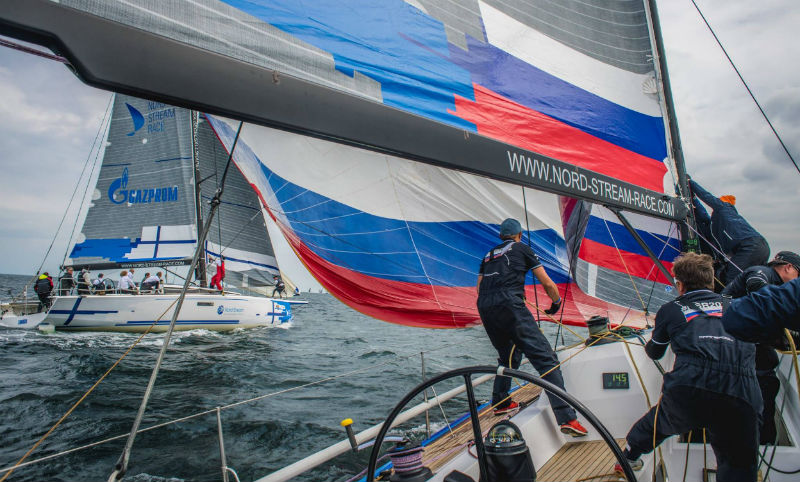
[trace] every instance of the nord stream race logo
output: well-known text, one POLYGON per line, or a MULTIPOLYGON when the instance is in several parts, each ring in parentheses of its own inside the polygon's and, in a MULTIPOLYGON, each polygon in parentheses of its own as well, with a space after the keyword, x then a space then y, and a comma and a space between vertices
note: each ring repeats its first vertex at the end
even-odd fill
POLYGON ((218 315, 222 315, 225 313, 240 313, 244 312, 244 308, 230 307, 227 308, 222 305, 218 306, 217 311, 218 315))
POLYGON ((178 202, 178 186, 154 187, 141 187, 137 186, 128 188, 129 178, 127 166, 123 171, 122 175, 111 183, 108 190, 108 197, 113 204, 139 204, 169 202, 178 202))
POLYGON ((133 125, 133 130, 126 135, 133 136, 147 123, 147 127, 146 132, 149 134, 162 132, 166 129, 164 121, 175 117, 175 107, 169 107, 164 103, 148 101, 147 104, 148 113, 146 118, 138 109, 127 103, 125 103, 131 117, 133 125))

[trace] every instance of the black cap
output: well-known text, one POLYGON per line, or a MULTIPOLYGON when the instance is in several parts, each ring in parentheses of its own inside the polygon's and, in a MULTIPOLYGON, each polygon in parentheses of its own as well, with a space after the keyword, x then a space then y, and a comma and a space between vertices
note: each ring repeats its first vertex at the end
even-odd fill
POLYGON ((772 266, 784 264, 790 264, 796 268, 800 273, 800 255, 790 251, 782 251, 777 253, 772 261, 770 261, 769 266, 772 266))

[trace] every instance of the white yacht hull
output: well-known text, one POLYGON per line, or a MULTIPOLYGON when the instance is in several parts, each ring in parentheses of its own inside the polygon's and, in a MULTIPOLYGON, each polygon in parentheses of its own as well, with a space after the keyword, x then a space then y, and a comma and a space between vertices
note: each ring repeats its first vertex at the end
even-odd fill
MULTIPOLYGON (((55 326, 56 330, 73 331, 98 331, 143 332, 156 324, 151 331, 162 332, 167 329, 178 298, 178 294, 148 295, 110 294, 106 295, 68 296, 56 297, 44 320, 55 326)), ((206 329, 216 331, 226 331, 239 328, 272 327, 287 323, 292 319, 291 305, 298 302, 240 295, 200 294, 187 294, 176 323, 176 330, 206 329)))
POLYGON ((19 315, 9 312, 4 312, 0 318, 0 326, 8 328, 30 329, 34 329, 43 322, 46 315, 44 312, 31 314, 19 315))

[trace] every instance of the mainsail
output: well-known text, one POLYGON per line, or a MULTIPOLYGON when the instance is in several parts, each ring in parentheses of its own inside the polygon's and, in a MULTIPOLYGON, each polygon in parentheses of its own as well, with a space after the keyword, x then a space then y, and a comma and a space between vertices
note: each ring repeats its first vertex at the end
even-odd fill
MULTIPOLYGON (((236 162, 303 261, 328 289, 352 306, 373 316, 398 323, 440 327, 463 326, 475 322, 474 285, 479 257, 495 243, 498 223, 505 217, 528 218, 527 236, 568 300, 563 322, 580 323, 590 315, 609 315, 614 323, 639 323, 672 293, 646 251, 669 263, 680 247, 673 222, 685 218, 685 204, 675 197, 673 170, 648 19, 652 2, 599 0, 594 2, 397 0, 355 1, 180 0, 169 4, 139 0, 112 3, 86 0, 63 0, 57 7, 49 2, 17 3, 1 15, 7 31, 25 30, 28 36, 57 47, 58 39, 68 43, 80 76, 95 84, 151 93, 157 97, 204 108, 217 135, 230 150, 232 127, 212 114, 224 114, 282 130, 246 126, 243 137, 252 149, 236 149, 236 162), (76 28, 114 31, 100 56, 72 30, 76 28), (603 206, 660 218, 629 217, 647 250, 603 206), (140 68, 130 69, 111 53, 144 47, 140 68), (57 35, 37 37, 42 30, 57 35)), ((530 284, 529 301, 542 295, 530 284)))
POLYGON ((194 200, 194 184, 191 125, 189 111, 160 103, 117 94, 114 103, 105 152, 97 181, 83 227, 76 243, 70 254, 70 264, 101 265, 134 263, 187 264, 186 259, 192 256, 197 237, 196 232, 194 200))
MULTIPOLYGON (((197 245, 196 180, 200 180, 200 220, 209 214, 202 209, 216 192, 229 155, 204 119, 185 109, 119 94, 115 98, 105 152, 96 186, 81 233, 71 252, 68 264, 106 269, 111 267, 188 265, 197 245)), ((207 255, 217 258, 221 254, 226 258, 226 283, 237 287, 258 289, 273 284, 272 277, 279 273, 259 200, 240 172, 234 166, 227 179, 222 203, 205 246, 207 255)))

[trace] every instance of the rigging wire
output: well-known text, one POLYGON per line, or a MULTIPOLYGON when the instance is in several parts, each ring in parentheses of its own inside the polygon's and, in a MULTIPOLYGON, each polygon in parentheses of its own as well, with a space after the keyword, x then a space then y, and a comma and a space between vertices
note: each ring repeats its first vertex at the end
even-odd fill
POLYGON ((52 54, 14 42, 4 39, 0 39, 0 45, 8 48, 26 53, 37 56, 69 65, 71 65, 68 60, 64 57, 52 54))
POLYGON ((112 94, 109 99, 100 127, 97 132, 86 160, 78 180, 75 185, 74 189, 69 202, 50 244, 37 270, 37 275, 40 273, 51 251, 63 224, 74 200, 82 178, 91 159, 94 148, 100 135, 105 130, 101 127, 105 124, 106 119, 109 115, 113 104, 114 94, 112 94))
POLYGON ((630 280, 636 294, 642 306, 643 311, 647 313, 647 308, 635 282, 628 268, 620 249, 617 244, 614 236, 608 224, 608 222, 603 216, 603 220, 617 252, 624 268, 630 280))
POLYGON ((770 120, 764 110, 747 83, 734 63, 718 37, 706 18, 700 9, 695 0, 690 0, 717 43, 753 101, 756 105, 786 154, 798 172, 800 174, 800 167, 792 155, 770 120))
MULTIPOLYGON (((530 232, 529 219, 527 205, 527 201, 525 193, 525 186, 521 186, 522 192, 523 204, 525 216, 526 229, 528 246, 532 249, 531 230, 530 232)), ((538 294, 538 290, 536 286, 536 277, 532 275, 533 281, 533 286, 536 308, 537 306, 537 313, 536 320, 537 324, 541 329, 541 321, 538 309, 539 305, 538 294)))
MULTIPOLYGON (((563 304, 558 323, 558 331, 555 339, 555 343, 557 346, 558 335, 561 334, 562 344, 564 344, 564 340, 562 326, 564 326, 563 321, 566 305, 566 296, 572 291, 570 288, 570 282, 574 279, 573 274, 576 270, 577 261, 579 256, 579 243, 573 243, 571 256, 569 256, 568 277, 569 275, 568 282, 565 287, 564 298, 562 302, 563 304)), ((587 203, 584 201, 576 200, 579 204, 578 220, 583 215, 583 211, 586 209, 587 203)))
MULTIPOLYGON (((161 365, 166 354, 173 331, 189 285, 188 275, 181 293, 177 299, 177 306, 173 312, 171 321, 164 337, 163 345, 156 360, 136 417, 122 453, 109 478, 109 482, 121 480, 127 470, 133 443, 142 420, 161 365)), ((227 176, 243 125, 240 121, 232 146, 220 185, 211 204, 211 210, 203 230, 198 238, 198 242, 189 272, 191 273, 196 267, 203 250, 204 242, 213 221, 214 214, 219 206, 227 176)))
MULTIPOLYGON (((78 227, 78 224, 83 206, 85 203, 88 190, 94 172, 97 167, 100 157, 101 147, 99 144, 95 152, 95 158, 88 176, 86 180, 84 191, 80 199, 81 201, 78 207, 78 212, 76 216, 76 220, 66 246, 62 264, 66 263, 68 254, 76 231, 78 227)), ((101 130, 109 130, 111 120, 111 116, 108 116, 108 123, 106 129, 101 130)), ((87 214, 88 212, 88 206, 87 208, 87 214)))

